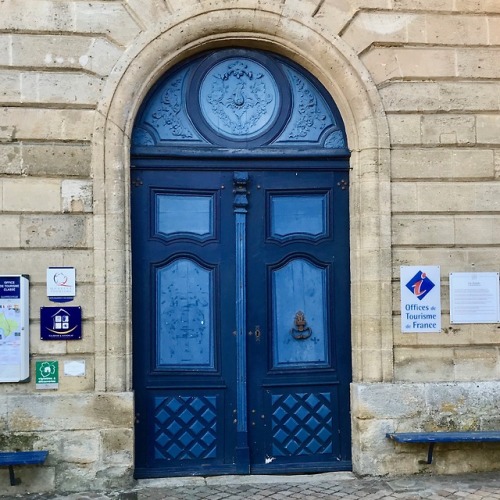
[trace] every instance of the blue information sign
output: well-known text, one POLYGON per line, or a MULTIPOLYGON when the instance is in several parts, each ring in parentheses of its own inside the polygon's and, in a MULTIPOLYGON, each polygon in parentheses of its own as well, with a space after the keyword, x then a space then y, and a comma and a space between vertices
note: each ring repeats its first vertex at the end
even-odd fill
POLYGON ((0 299, 19 299, 21 296, 21 291, 20 276, 2 276, 0 279, 0 299))
POLYGON ((80 306, 74 306, 70 307, 41 307, 40 314, 41 340, 77 340, 81 339, 82 333, 81 322, 82 324, 82 315, 80 306))

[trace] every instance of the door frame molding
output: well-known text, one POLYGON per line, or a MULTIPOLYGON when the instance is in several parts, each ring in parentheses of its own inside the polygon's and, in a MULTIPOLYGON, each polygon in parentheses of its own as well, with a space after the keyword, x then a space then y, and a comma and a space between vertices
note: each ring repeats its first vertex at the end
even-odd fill
MULTIPOLYGON (((294 61, 309 71, 320 81, 336 102, 343 118, 351 150, 350 199, 351 299, 353 366, 353 383, 391 381, 393 376, 390 203, 390 154, 389 129, 380 96, 371 76, 355 52, 335 33, 330 33, 318 22, 295 13, 284 24, 281 13, 240 8, 226 9, 221 1, 221 10, 201 11, 195 15, 188 9, 162 19, 141 34, 124 53, 109 77, 97 108, 92 144, 92 171, 94 175, 94 260, 96 281, 95 288, 95 391, 131 392, 131 300, 129 175, 130 159, 130 136, 137 111, 150 88, 170 67, 201 50, 213 49, 231 44, 273 51, 294 61)), ((361 446, 357 426, 353 425, 353 466, 356 471, 356 458, 361 446)), ((352 418, 357 418, 354 407, 352 418)))

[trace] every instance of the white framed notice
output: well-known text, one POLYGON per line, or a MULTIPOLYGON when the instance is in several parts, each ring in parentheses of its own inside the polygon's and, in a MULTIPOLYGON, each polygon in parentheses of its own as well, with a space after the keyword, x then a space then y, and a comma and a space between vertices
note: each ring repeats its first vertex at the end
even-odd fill
POLYGON ((474 323, 500 323, 500 276, 498 272, 482 272, 478 273, 462 272, 450 273, 450 322, 455 324, 474 323))
POLYGON ((401 266, 400 270, 401 290, 401 331, 404 333, 426 333, 424 332, 436 333, 441 332, 441 302, 440 279, 440 266, 401 266))

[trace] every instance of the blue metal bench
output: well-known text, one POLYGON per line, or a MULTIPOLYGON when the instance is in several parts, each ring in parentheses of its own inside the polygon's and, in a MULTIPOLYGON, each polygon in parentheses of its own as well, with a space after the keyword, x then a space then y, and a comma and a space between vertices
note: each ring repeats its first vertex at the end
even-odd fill
POLYGON ((0 467, 9 467, 9 472, 10 484, 13 486, 20 484, 21 480, 19 479, 16 480, 13 467, 16 465, 25 465, 42 464, 46 459, 49 451, 18 451, 16 452, 0 452, 0 467))
POLYGON ((434 445, 438 443, 479 442, 500 442, 500 431, 460 431, 452 432, 442 431, 440 432, 421 432, 399 433, 387 433, 385 437, 400 443, 420 443, 429 444, 428 455, 427 461, 422 463, 432 464, 434 445))

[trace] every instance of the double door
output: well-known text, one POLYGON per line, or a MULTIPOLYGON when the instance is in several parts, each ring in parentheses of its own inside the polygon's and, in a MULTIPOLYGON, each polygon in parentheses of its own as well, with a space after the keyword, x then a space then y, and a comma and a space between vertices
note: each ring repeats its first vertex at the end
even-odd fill
POLYGON ((132 174, 133 336, 136 419, 136 478, 200 474, 313 472, 350 469, 350 427, 349 386, 351 374, 349 289, 348 196, 347 171, 211 170, 174 170, 137 167, 132 174))

